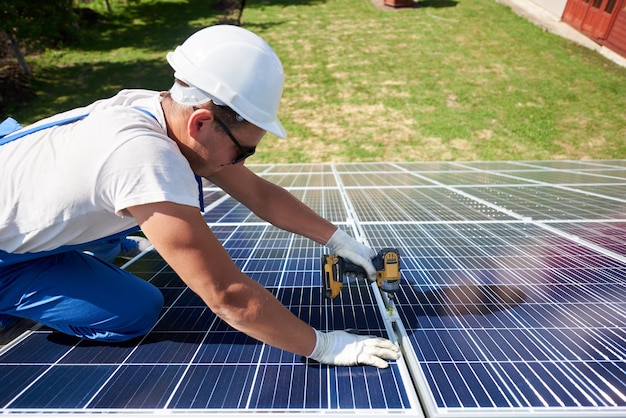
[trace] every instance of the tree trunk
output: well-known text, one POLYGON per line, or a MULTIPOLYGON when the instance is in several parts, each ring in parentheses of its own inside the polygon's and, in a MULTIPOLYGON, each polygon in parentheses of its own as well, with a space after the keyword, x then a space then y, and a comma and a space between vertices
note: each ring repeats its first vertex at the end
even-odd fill
POLYGON ((24 72, 30 76, 32 75, 32 71, 26 62, 24 57, 19 47, 18 41, 13 34, 7 31, 7 35, 12 49, 15 56, 20 66, 24 71, 24 72))

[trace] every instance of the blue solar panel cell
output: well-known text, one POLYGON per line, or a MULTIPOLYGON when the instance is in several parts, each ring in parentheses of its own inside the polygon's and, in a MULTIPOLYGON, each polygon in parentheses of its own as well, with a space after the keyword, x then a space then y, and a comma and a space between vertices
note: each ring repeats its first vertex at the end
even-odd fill
POLYGON ((101 387, 114 372, 118 366, 110 365, 57 365, 48 369, 33 382, 25 392, 8 405, 12 408, 61 409, 68 408, 79 409, 87 405, 93 395, 97 393, 101 387))
POLYGON ((524 161, 519 163, 525 166, 532 167, 537 169, 560 170, 573 170, 578 171, 592 169, 602 167, 601 162, 587 161, 574 161, 570 160, 560 161, 524 161))
POLYGON ((198 345, 202 343, 204 337, 204 333, 182 332, 170 332, 166 333, 152 332, 144 338, 141 342, 125 360, 126 363, 181 363, 185 364, 191 361, 197 350, 198 345))
POLYGON ((531 171, 519 171, 514 174, 517 177, 537 181, 535 182, 565 185, 584 184, 613 184, 624 183, 624 178, 622 178, 614 175, 620 173, 618 172, 612 175, 607 175, 593 174, 590 172, 575 171, 571 170, 563 171, 547 171, 535 170, 531 171))
POLYGON ((496 172, 466 171, 444 171, 440 172, 423 172, 418 175, 425 177, 438 184, 442 185, 462 187, 466 185, 473 188, 477 185, 527 185, 532 183, 530 181, 514 177, 505 173, 500 174, 496 172))
POLYGON ((394 172, 345 172, 340 174, 341 182, 345 188, 353 188, 357 187, 376 188, 392 186, 396 186, 409 187, 423 185, 434 185, 433 181, 413 173, 409 173, 393 171, 394 172))
POLYGON ((49 334, 48 340, 54 339, 59 344, 65 344, 65 349, 72 348, 57 362, 60 364, 83 364, 87 365, 96 364, 120 364, 134 352, 136 348, 136 341, 125 344, 112 345, 103 343, 84 340, 84 341, 71 337, 61 337, 55 334, 53 339, 49 334))
POLYGON ((26 388, 50 366, 46 365, 39 365, 21 364, 0 364, 0 408, 4 408, 26 388))
POLYGON ((26 339, 21 341, 12 349, 0 354, 0 364, 51 364, 56 362, 62 358, 68 351, 68 347, 71 347, 79 341, 74 338, 55 334, 53 338, 49 332, 35 332, 26 339))
POLYGON ((333 164, 332 166, 336 171, 340 173, 345 172, 363 172, 367 173, 388 172, 401 172, 401 168, 394 164, 384 163, 379 163, 373 162, 371 163, 341 163, 333 164))
MULTIPOLYGON (((300 173, 332 173, 334 169, 334 165, 324 164, 272 164, 264 169, 262 172, 265 173, 293 174, 300 173)), ((251 167, 257 167, 255 165, 251 167)))
POLYGON ((339 189, 313 189, 305 192, 293 191, 293 194, 298 198, 304 202, 315 211, 323 216, 331 222, 340 224, 345 223, 348 217, 347 209, 342 202, 342 195, 339 189))
POLYGON ((165 407, 168 400, 187 368, 183 365, 169 365, 165 364, 149 365, 134 364, 132 365, 122 365, 106 384, 88 404, 88 408, 112 410, 123 409, 160 409, 165 407))
POLYGON ((623 208, 624 203, 616 200, 566 189, 549 186, 532 185, 524 187, 474 187, 471 193, 478 198, 488 201, 505 210, 511 211, 525 218, 540 220, 561 220, 624 219, 623 208))
POLYGON ((387 369, 375 370, 369 368, 357 367, 349 369, 345 368, 334 368, 329 370, 329 391, 331 408, 348 409, 405 409, 408 405, 408 401, 404 393, 404 389, 398 386, 397 370, 393 366, 387 369), (374 396, 376 388, 389 388, 384 393, 380 392, 378 397, 374 396), (372 387, 372 393, 367 389, 372 387))
POLYGON ((238 364, 253 363, 258 361, 264 346, 259 342, 243 334, 231 329, 226 331, 213 331, 205 335, 201 345, 195 346, 198 350, 193 362, 201 364, 238 364))
POLYGON ((204 182, 203 195, 204 203, 205 207, 209 207, 214 204, 225 196, 225 193, 219 189, 213 187, 213 185, 208 182, 204 182))
MULTIPOLYGON (((626 256, 626 222, 622 221, 616 221, 612 222, 600 222, 554 223, 550 225, 566 233, 576 236, 602 248, 622 256, 626 256)), ((624 194, 626 197, 626 190, 624 194)))
POLYGON ((461 162, 449 163, 450 167, 442 167, 435 171, 444 171, 457 170, 460 168, 472 168, 478 171, 489 172, 493 172, 517 170, 528 169, 534 167, 538 170, 542 168, 527 164, 523 162, 505 161, 463 161, 461 162))
POLYGON ((255 387, 255 392, 259 394, 253 400, 253 404, 255 408, 266 409, 274 409, 272 408, 286 409, 291 407, 302 408, 305 395, 303 382, 306 371, 305 367, 299 366, 277 365, 267 364, 261 368, 259 378, 255 387))
POLYGON ((262 177, 271 182, 285 188, 301 188, 305 187, 310 188, 336 188, 337 184, 334 175, 331 173, 312 173, 290 174, 279 174, 265 173, 262 177))
POLYGON ((189 368, 183 383, 173 396, 169 405, 169 409, 205 409, 214 410, 246 408, 247 396, 251 390, 256 369, 255 364, 245 364, 238 365, 194 365, 189 368))
MULTIPOLYGON (((232 219, 234 217, 230 214, 239 206, 238 202, 231 198, 226 198, 226 199, 218 201, 209 208, 211 209, 203 214, 205 220, 209 223, 216 223, 220 221, 224 221, 228 217, 232 219)), ((247 214, 243 214, 239 214, 241 222, 246 215, 247 214)))
POLYGON ((166 310, 155 326, 153 331, 166 332, 171 332, 180 331, 184 332, 203 331, 210 329, 216 319, 216 315, 206 307, 182 307, 173 306, 166 310))

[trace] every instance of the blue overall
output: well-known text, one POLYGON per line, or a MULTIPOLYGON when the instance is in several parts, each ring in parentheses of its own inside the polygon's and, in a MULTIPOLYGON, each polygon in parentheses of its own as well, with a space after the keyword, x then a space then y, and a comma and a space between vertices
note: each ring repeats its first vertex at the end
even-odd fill
MULTIPOLYGON (((112 342, 124 341, 146 334, 154 325, 163 306, 163 296, 156 287, 108 262, 84 252, 89 251, 95 254, 102 254, 119 247, 120 241, 138 227, 115 235, 84 244, 61 247, 51 251, 19 254, 12 254, 0 250, 0 327, 9 324, 16 317, 31 319, 61 332, 87 339, 112 342)), ((13 119, 0 125, 0 146, 23 137, 31 133, 54 126, 71 123, 88 115, 82 115, 22 131, 13 135, 7 135, 7 131, 14 131, 20 127, 13 119)), ((203 207, 201 184, 199 180, 200 203, 203 207)), ((143 109, 135 108, 153 117, 153 115, 143 109)))

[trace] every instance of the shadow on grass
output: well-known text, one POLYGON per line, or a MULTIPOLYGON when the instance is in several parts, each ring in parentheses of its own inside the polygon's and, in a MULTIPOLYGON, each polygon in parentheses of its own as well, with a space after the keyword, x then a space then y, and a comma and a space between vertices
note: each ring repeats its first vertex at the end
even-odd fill
POLYGON ((87 32, 79 44, 73 47, 74 50, 99 51, 108 51, 123 47, 138 48, 145 50, 157 51, 168 50, 179 44, 192 33, 199 29, 204 25, 191 23, 207 19, 215 18, 216 20, 223 14, 220 7, 212 6, 212 2, 200 0, 189 0, 184 5, 180 3, 131 3, 122 10, 118 10, 115 14, 103 16, 101 23, 87 32))
MULTIPOLYGON (((75 50, 96 51, 108 51, 124 47, 155 51, 171 50, 190 35, 203 27, 224 22, 224 12, 232 12, 232 4, 239 4, 239 0, 223 0, 215 2, 203 0, 189 0, 183 4, 158 2, 154 3, 136 3, 130 4, 110 17, 104 16, 101 23, 88 31, 80 43, 71 48, 75 50), (209 21, 215 19, 207 24, 199 23, 209 21)), ((305 1, 273 1, 272 5, 278 4, 303 6, 312 5, 325 2, 325 0, 311 0, 305 1)), ((246 2, 245 8, 263 8, 264 4, 246 2)))
POLYGON ((439 8, 456 7, 459 1, 451 0, 427 0, 425 1, 418 1, 414 4, 416 8, 423 8, 427 7, 432 8, 439 8))
POLYGON ((66 67, 48 67, 40 72, 36 80, 32 84, 33 88, 37 93, 37 97, 19 113, 19 120, 27 123, 31 123, 38 119, 60 112, 89 104, 93 101, 115 95, 119 90, 129 88, 137 88, 159 90, 168 90, 172 82, 172 71, 164 57, 162 59, 146 60, 139 60, 132 62, 109 62, 82 64, 66 67))
POLYGON ((415 0, 410 6, 395 7, 385 4, 385 0, 372 0, 375 5, 380 9, 389 11, 394 10, 412 9, 431 8, 441 8, 456 7, 460 1, 452 0, 423 0, 425 1, 415 0))
MULTIPOLYGON (((59 112, 86 105, 98 99, 109 97, 126 88, 141 88, 167 91, 171 85, 173 72, 165 58, 166 52, 172 50, 193 33, 204 27, 220 23, 228 23, 229 19, 225 14, 231 10, 231 5, 240 0, 224 0, 213 2, 202 0, 189 0, 183 3, 141 2, 130 4, 110 15, 99 16, 96 23, 83 28, 80 42, 67 48, 68 53, 83 52, 94 58, 89 62, 65 65, 60 58, 58 63, 41 65, 35 72, 35 78, 31 83, 32 90, 36 92, 36 97, 24 104, 18 103, 9 104, 6 110, 23 123, 27 124, 59 112), (136 49, 138 57, 122 57, 121 54, 133 54, 136 49)), ((319 3, 324 0, 284 1, 277 4, 305 6, 319 3)), ((265 5, 246 3, 246 8, 261 7, 265 5)), ((244 20, 243 26, 255 31, 260 28, 246 25, 244 20)), ((281 24, 276 22, 264 26, 281 24)))

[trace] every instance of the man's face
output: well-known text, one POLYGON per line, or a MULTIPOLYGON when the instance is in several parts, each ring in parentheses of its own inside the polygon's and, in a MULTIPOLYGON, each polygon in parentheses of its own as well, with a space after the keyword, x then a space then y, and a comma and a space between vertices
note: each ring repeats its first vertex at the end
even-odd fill
POLYGON ((196 153, 198 160, 196 164, 190 162, 195 173, 203 177, 207 177, 220 171, 227 166, 235 164, 243 164, 246 158, 251 156, 265 134, 265 130, 248 123, 243 124, 235 129, 231 130, 224 125, 222 121, 214 117, 206 120, 206 128, 203 133, 202 142, 205 146, 198 149, 196 153))

